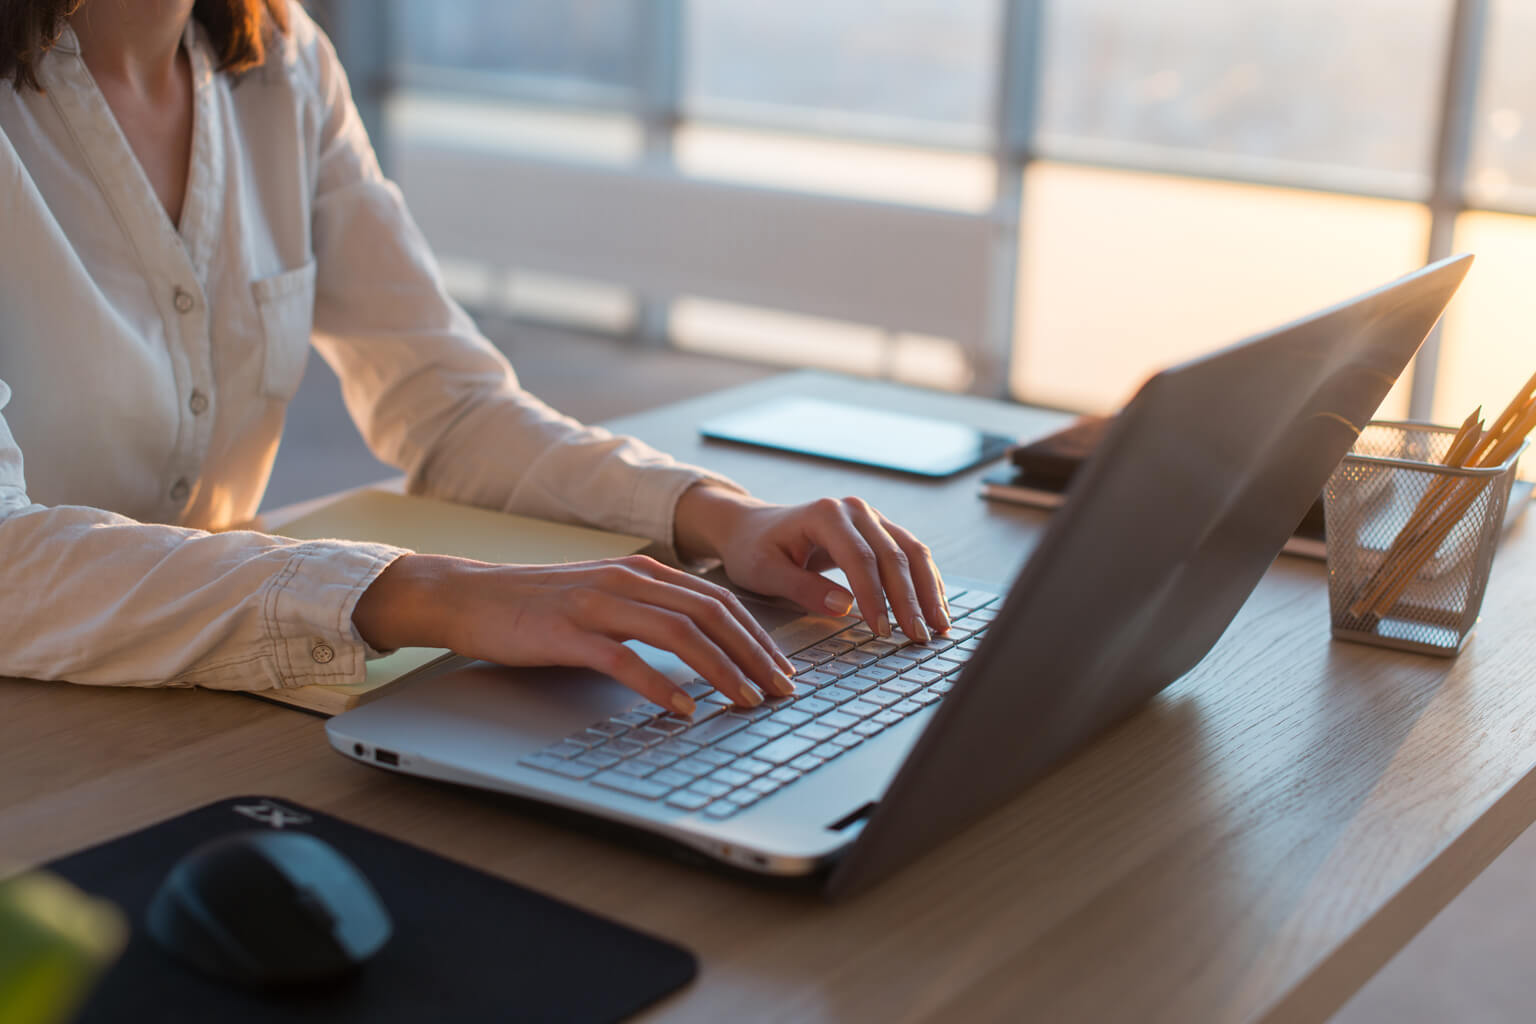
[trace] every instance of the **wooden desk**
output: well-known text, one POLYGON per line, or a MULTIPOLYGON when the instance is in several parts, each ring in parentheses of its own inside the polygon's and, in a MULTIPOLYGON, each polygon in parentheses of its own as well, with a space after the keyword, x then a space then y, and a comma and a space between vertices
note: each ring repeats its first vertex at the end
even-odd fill
MULTIPOLYGON (((1511 534, 1495 568, 1478 634, 1455 662, 1329 642, 1322 566, 1286 558, 1277 563, 1211 656, 1147 709, 1003 809, 855 903, 840 907, 754 888, 522 815, 490 798, 389 775, 349 762, 327 749, 320 719, 232 694, 112 690, 18 681, 0 681, 0 856, 34 862, 230 794, 269 793, 309 804, 676 940, 701 954, 701 978, 651 1015, 669 1020, 1165 1020, 1323 1019, 1536 817, 1536 542, 1529 527, 1511 534)), ((1044 431, 1061 416, 962 397, 918 393, 795 374, 620 421, 613 425, 734 476, 773 500, 858 492, 929 539, 947 572, 1002 579, 1027 555, 1043 516, 978 501, 974 475, 937 484, 696 440, 694 424, 751 398, 798 391, 964 418, 1024 435, 1044 431)))

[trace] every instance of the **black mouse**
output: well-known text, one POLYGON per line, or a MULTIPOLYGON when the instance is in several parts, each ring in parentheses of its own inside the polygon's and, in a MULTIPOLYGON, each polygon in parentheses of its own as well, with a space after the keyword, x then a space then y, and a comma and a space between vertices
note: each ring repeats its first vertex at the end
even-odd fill
POLYGON ((305 833, 278 831, 248 831, 215 839, 189 852, 172 869, 149 904, 147 925, 152 938, 178 959, 213 977, 259 988, 314 982, 345 975, 376 953, 391 936, 392 923, 375 890, 355 866, 328 843, 305 833))

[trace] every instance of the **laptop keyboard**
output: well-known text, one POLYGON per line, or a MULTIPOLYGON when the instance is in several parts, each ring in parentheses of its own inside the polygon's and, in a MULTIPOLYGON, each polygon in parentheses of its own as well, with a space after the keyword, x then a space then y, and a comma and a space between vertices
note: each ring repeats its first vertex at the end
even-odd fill
POLYGON ((698 702, 695 715, 685 718, 647 700, 521 759, 524 765, 715 819, 728 818, 944 697, 995 615, 996 595, 972 590, 947 596, 954 619, 949 634, 919 644, 897 632, 880 639, 861 622, 790 655, 796 670, 794 696, 771 699, 754 708, 740 708, 700 679, 682 686, 698 702))

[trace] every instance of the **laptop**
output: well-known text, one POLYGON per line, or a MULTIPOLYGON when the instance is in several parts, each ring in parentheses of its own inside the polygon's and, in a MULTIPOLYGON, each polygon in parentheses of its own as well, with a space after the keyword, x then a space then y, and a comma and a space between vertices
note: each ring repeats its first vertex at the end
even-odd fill
POLYGON ((512 794, 658 835, 672 845, 760 875, 808 877, 836 899, 866 888, 1001 804, 1139 708, 1198 663, 1213 647, 1441 314, 1469 268, 1470 255, 1441 261, 1349 301, 1151 377, 1124 408, 1013 582, 950 580, 954 631, 925 644, 876 637, 857 619, 799 615, 768 604, 749 604, 799 669, 796 695, 749 710, 732 708, 670 654, 636 644, 645 657, 700 699, 696 716, 682 719, 594 671, 468 665, 405 683, 376 701, 330 720, 326 732, 337 751, 387 770, 512 794))

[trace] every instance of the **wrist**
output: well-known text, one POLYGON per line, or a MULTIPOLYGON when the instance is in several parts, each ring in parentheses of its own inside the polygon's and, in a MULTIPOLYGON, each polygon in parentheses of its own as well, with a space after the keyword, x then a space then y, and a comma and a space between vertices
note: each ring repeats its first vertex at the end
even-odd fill
POLYGON ((679 499, 674 512, 674 547, 680 559, 691 561, 722 556, 729 539, 736 531, 745 514, 765 504, 757 499, 706 480, 697 482, 687 489, 679 499))
POLYGON ((364 591, 354 608, 351 621, 363 640, 375 650, 391 650, 406 646, 451 647, 449 632, 453 619, 450 604, 452 575, 463 568, 463 560, 443 556, 408 554, 397 559, 384 569, 364 591))

